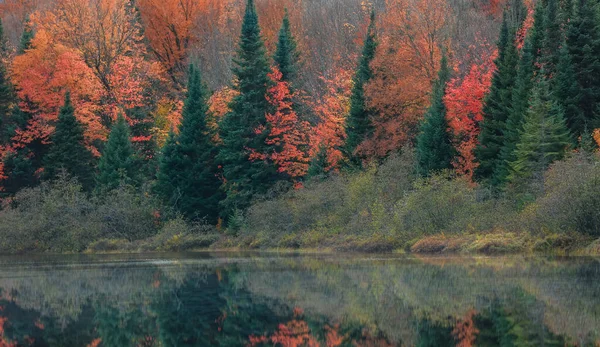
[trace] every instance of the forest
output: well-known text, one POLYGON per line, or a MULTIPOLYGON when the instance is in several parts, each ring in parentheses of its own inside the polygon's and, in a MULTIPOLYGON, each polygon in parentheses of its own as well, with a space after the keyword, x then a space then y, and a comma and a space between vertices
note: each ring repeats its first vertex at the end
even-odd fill
POLYGON ((600 254, 600 156, 600 0, 52 0, 5 0, 0 7, 0 252, 81 252, 182 250, 203 248, 328 249, 357 251, 464 252, 556 252, 600 254))

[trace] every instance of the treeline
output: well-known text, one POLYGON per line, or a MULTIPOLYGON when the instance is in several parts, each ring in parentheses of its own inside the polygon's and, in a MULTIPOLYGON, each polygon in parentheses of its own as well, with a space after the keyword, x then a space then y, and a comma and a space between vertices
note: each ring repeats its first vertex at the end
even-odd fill
MULTIPOLYGON (((187 221, 228 227, 235 234, 249 224, 247 210, 260 201, 275 199, 292 190, 336 176, 358 175, 403 149, 406 153, 414 144, 416 172, 420 178, 456 176, 468 183, 459 187, 466 194, 475 194, 474 185, 490 191, 491 200, 511 196, 512 204, 520 209, 546 193, 545 178, 548 167, 572 152, 591 153, 597 150, 600 92, 600 6, 597 0, 539 0, 532 11, 519 0, 511 0, 505 8, 493 65, 487 71, 476 63, 461 77, 450 45, 439 45, 441 59, 425 115, 404 128, 389 126, 382 132, 378 103, 371 94, 381 73, 380 54, 389 50, 388 40, 381 38, 377 13, 372 10, 346 101, 338 103, 341 115, 314 120, 318 108, 304 97, 299 78, 303 73, 302 55, 287 11, 283 17, 273 55, 267 52, 254 0, 247 0, 233 68, 233 83, 224 107, 217 111, 199 65, 191 65, 187 73, 187 85, 179 123, 173 122, 167 136, 153 136, 150 125, 132 111, 124 112, 112 106, 130 101, 140 113, 144 96, 135 80, 117 79, 104 71, 110 62, 103 62, 87 73, 75 77, 54 74, 51 78, 67 78, 78 92, 43 94, 60 107, 56 116, 25 98, 15 102, 15 90, 4 66, 0 70, 0 105, 13 105, 2 120, 3 158, 0 165, 0 180, 6 196, 6 210, 19 209, 19 199, 11 198, 24 187, 36 187, 40 181, 52 181, 65 175, 76 179, 87 196, 101 201, 126 186, 156 201, 157 224, 181 214, 187 221), (91 74, 106 85, 100 99, 89 102, 97 87, 91 74), (386 134, 400 137, 382 156, 375 148, 390 146, 386 134), (102 141, 103 121, 112 124, 106 143, 102 141), (107 107, 101 112, 95 102, 107 107)), ((21 42, 22 53, 13 64, 27 66, 40 47, 48 45, 46 61, 75 66, 80 62, 71 52, 49 42, 44 33, 60 33, 61 26, 50 15, 46 29, 34 33, 32 28, 25 30, 21 42)), ((148 62, 121 61, 116 72, 135 75, 148 62)), ((26 70, 14 73, 21 87, 34 83, 26 70)), ((419 107, 410 104, 399 107, 412 110, 394 116, 404 120, 419 107)), ((415 198, 425 205, 438 198, 425 194, 415 198)), ((420 181, 430 190, 432 182, 408 179, 409 185, 420 181)), ((141 47, 141 40, 132 40, 131 47, 141 47)), ((595 235, 597 225, 587 227, 595 235)), ((122 14, 134 14, 129 7, 122 14)), ((384 194, 381 186, 374 194, 384 194)), ((161 226, 151 228, 155 235, 161 226)))
MULTIPOLYGON (((498 188, 505 188, 510 185, 522 188, 541 180, 544 173, 551 163, 562 158, 567 153, 578 148, 590 151, 595 150, 599 117, 598 110, 600 99, 599 59, 600 47, 600 29, 598 25, 598 3, 592 0, 572 1, 545 0, 537 2, 533 18, 527 19, 525 8, 514 8, 504 16, 490 89, 483 101, 482 118, 478 143, 474 150, 475 164, 474 177, 476 181, 498 188), (516 21, 508 19, 510 13, 518 13, 516 21)), ((444 169, 450 169, 457 150, 452 146, 453 140, 446 132, 449 126, 444 103, 444 87, 450 77, 444 62, 432 97, 432 105, 426 115, 417 144, 420 170, 424 175, 444 169)))

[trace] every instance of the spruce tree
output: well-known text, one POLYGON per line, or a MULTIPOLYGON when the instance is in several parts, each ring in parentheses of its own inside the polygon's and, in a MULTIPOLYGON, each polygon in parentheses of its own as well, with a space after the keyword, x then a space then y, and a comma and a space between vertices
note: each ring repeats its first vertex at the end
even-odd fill
POLYGON ((54 179, 63 170, 71 176, 77 178, 86 191, 91 191, 94 183, 94 158, 92 154, 86 147, 84 140, 84 128, 74 115, 74 108, 71 102, 70 93, 66 92, 65 101, 59 112, 58 119, 54 133, 51 137, 51 143, 48 154, 44 158, 45 165, 44 170, 46 179, 54 179))
POLYGON ((353 166, 361 166, 362 157, 356 153, 357 147, 373 132, 372 115, 366 104, 364 87, 372 77, 373 73, 370 64, 375 56, 377 44, 375 21, 375 11, 371 13, 370 23, 364 44, 360 61, 356 72, 353 81, 354 82, 351 94, 349 115, 346 120, 346 134, 347 136, 344 150, 349 160, 349 164, 353 166))
POLYGON ((219 215, 219 204, 222 194, 219 188, 221 183, 218 177, 218 169, 215 159, 217 148, 213 141, 214 134, 209 125, 208 121, 209 113, 207 101, 207 94, 201 80, 200 72, 196 68, 190 67, 187 96, 182 113, 182 121, 179 135, 170 134, 163 153, 160 163, 157 186, 158 193, 169 205, 174 207, 188 219, 200 219, 204 218, 211 223, 216 223, 219 215))
POLYGON ((5 62, 9 54, 6 47, 6 42, 2 22, 0 19, 0 144, 4 144, 7 143, 12 135, 9 129, 11 128, 9 124, 10 120, 10 112, 12 107, 15 102, 12 84, 11 85, 5 62))
POLYGON ((278 177, 275 166, 271 163, 260 160, 251 160, 250 155, 252 150, 258 153, 267 153, 265 141, 269 131, 266 120, 266 115, 271 108, 266 96, 270 83, 268 76, 270 69, 259 25, 258 18, 253 0, 248 0, 243 21, 239 47, 234 61, 235 65, 233 70, 236 80, 235 88, 238 94, 232 101, 230 105, 231 111, 224 115, 219 125, 219 133, 222 144, 218 157, 219 162, 223 168, 223 175, 226 182, 223 187, 227 195, 222 204, 222 212, 224 217, 229 217, 237 208, 242 210, 248 207, 255 196, 266 194, 273 183, 278 177))
POLYGON ((288 82, 292 82, 296 79, 299 66, 300 53, 297 48, 297 43, 291 29, 288 12, 286 8, 282 24, 278 36, 278 40, 276 50, 274 56, 274 60, 276 65, 282 74, 282 80, 288 82))
POLYGON ((421 128, 421 133, 417 136, 416 145, 418 161, 418 168, 421 175, 426 176, 431 173, 451 168, 454 155, 454 150, 448 130, 448 124, 446 116, 446 110, 443 99, 445 94, 446 86, 450 78, 450 70, 448 66, 445 54, 442 58, 437 80, 434 85, 431 97, 431 104, 425 115, 421 128))
POLYGON ((509 27, 505 13, 498 44, 498 56, 495 62, 496 70, 493 76, 490 91, 485 100, 483 111, 484 118, 481 124, 481 132, 479 138, 479 144, 474 151, 479 164, 475 173, 478 178, 487 181, 493 185, 497 185, 501 183, 494 175, 502 161, 500 155, 504 140, 504 133, 507 119, 511 110, 513 89, 515 84, 518 61, 518 53, 515 44, 515 30, 509 27))
POLYGON ((106 192, 116 188, 121 184, 129 184, 134 185, 138 183, 139 177, 138 163, 135 156, 135 152, 130 139, 130 132, 129 127, 123 116, 119 115, 117 121, 112 128, 98 165, 99 172, 96 178, 97 188, 98 192, 106 192))
POLYGON ((32 39, 33 39, 34 35, 33 28, 32 30, 32 25, 29 18, 28 17, 25 21, 23 31, 21 36, 19 45, 18 50, 18 54, 23 54, 26 50, 30 48, 32 39))
POLYGON ((318 150, 318 151, 311 160, 308 170, 307 175, 308 180, 317 180, 326 178, 329 174, 329 171, 327 169, 329 166, 328 156, 327 152, 327 148, 325 145, 321 145, 318 150))
POLYGON ((531 106, 524 120, 523 126, 515 152, 515 158, 511 165, 511 172, 508 179, 517 185, 541 179, 544 172, 552 162, 562 159, 567 150, 572 144, 572 140, 564 119, 564 113, 561 108, 556 102, 550 92, 549 83, 543 76, 539 76, 532 92, 531 106))
POLYGON ((546 78, 552 78, 556 73, 556 69, 559 62, 562 39, 561 23, 559 11, 559 0, 546 0, 546 4, 544 14, 544 31, 541 54, 539 61, 540 65, 542 65, 547 75, 546 78))
MULTIPOLYGON (((494 171, 494 179, 498 186, 506 183, 510 170, 510 163, 515 160, 515 152, 525 115, 529 107, 529 101, 532 87, 533 87, 535 70, 534 61, 535 54, 533 51, 535 35, 529 35, 526 40, 524 45, 519 63, 516 80, 512 97, 513 101, 505 127, 502 147, 500 153, 500 160, 494 171)), ((531 30, 535 30, 534 26, 531 30)))
MULTIPOLYGON (((577 81, 577 86, 562 86, 562 88, 577 88, 576 93, 573 89, 567 100, 563 100, 559 97, 561 103, 567 103, 577 100, 579 112, 567 112, 567 122, 575 138, 581 136, 585 128, 594 129, 600 127, 599 111, 600 107, 600 26, 598 22, 597 3, 592 0, 579 0, 576 12, 568 24, 566 35, 566 46, 568 50, 568 58, 565 52, 561 52, 561 57, 565 66, 569 59, 572 66, 572 71, 562 71, 562 76, 559 83, 569 83, 567 74, 574 73, 570 78, 577 81)), ((562 65, 563 70, 569 68, 562 65)))

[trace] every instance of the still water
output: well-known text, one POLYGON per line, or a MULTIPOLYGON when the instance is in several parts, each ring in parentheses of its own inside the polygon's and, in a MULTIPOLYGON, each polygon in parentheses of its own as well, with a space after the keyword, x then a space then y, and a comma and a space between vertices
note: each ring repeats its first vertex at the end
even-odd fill
POLYGON ((600 346, 600 259, 583 258, 485 257, 425 257, 382 255, 301 255, 214 253, 191 254, 84 256, 0 257, 0 346, 359 346, 600 346))

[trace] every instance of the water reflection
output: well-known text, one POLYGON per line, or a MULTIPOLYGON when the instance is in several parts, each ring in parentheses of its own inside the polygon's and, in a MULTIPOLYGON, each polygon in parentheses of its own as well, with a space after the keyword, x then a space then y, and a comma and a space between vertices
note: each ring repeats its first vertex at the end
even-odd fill
POLYGON ((286 256, 214 253, 198 254, 116 256, 64 256, 28 258, 0 258, 0 346, 304 346, 565 346, 599 346, 600 340, 600 261, 586 258, 424 258, 389 256, 286 256))

